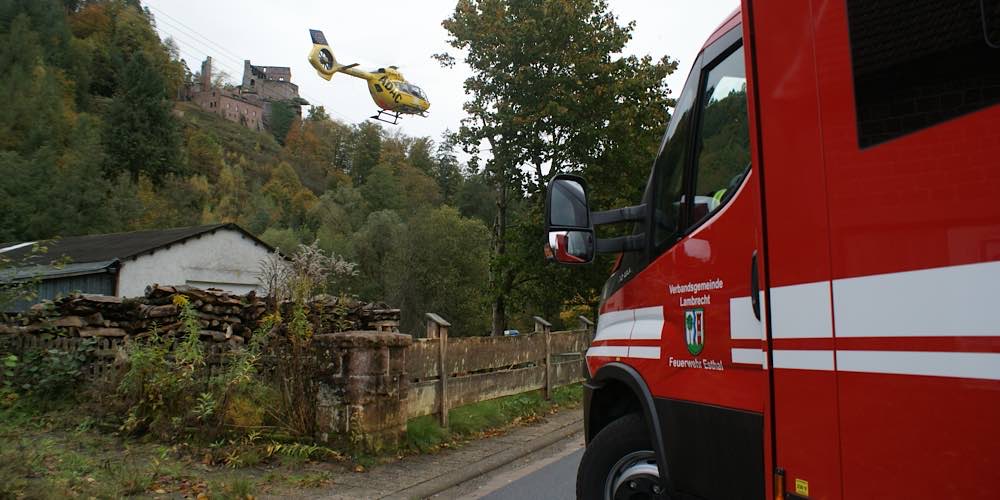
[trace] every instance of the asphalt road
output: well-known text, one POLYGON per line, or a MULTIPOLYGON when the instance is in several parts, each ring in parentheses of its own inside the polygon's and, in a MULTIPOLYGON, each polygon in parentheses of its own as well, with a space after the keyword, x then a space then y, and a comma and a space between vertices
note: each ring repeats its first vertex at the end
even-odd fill
POLYGON ((486 499, 493 500, 550 500, 575 499, 575 484, 577 468, 584 450, 584 440, 581 432, 510 463, 494 471, 435 495, 432 500, 451 500, 455 499, 470 500, 486 499))
POLYGON ((484 497, 483 500, 575 500, 575 482, 577 469, 584 450, 580 449, 527 475, 484 497))

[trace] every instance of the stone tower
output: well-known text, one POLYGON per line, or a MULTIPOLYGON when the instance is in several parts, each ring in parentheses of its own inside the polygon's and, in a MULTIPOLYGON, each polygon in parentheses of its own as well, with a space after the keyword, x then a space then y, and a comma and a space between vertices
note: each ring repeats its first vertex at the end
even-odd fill
POLYGON ((212 59, 210 55, 203 62, 201 66, 201 86, 200 91, 206 92, 211 90, 212 82, 212 59))

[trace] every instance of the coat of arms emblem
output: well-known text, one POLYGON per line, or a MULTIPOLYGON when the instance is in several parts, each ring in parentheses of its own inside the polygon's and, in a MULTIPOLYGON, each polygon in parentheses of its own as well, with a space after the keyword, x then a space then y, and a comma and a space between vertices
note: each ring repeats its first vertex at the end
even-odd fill
POLYGON ((685 334, 688 351, 695 356, 701 353, 704 347, 705 338, 704 325, 704 310, 700 308, 685 310, 685 334))

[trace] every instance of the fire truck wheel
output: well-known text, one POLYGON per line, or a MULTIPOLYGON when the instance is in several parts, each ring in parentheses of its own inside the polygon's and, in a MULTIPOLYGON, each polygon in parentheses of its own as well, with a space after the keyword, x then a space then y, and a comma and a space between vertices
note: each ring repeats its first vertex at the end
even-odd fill
POLYGON ((638 414, 629 414, 614 421, 601 430, 589 444, 586 449, 578 469, 576 491, 578 500, 658 499, 664 497, 659 482, 658 471, 652 444, 648 436, 643 418, 638 414))

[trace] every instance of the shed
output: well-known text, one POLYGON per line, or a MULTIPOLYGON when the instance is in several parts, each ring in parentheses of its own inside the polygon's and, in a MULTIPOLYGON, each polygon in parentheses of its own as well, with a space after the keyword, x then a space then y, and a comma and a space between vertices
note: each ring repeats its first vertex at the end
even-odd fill
MULTIPOLYGON (((35 265, 17 267, 0 276, 0 281, 24 280, 37 277, 41 282, 38 292, 38 300, 50 299, 76 291, 83 293, 132 297, 143 296, 146 286, 155 283, 174 285, 184 284, 204 288, 217 288, 241 295, 260 288, 257 278, 260 261, 275 250, 238 225, 230 223, 167 229, 69 237, 43 243, 48 249, 46 253, 33 258, 35 265), (60 265, 52 265, 51 261, 65 261, 60 265)), ((19 263, 30 256, 34 242, 0 244, 0 256, 19 263)), ((18 304, 14 309, 23 309, 31 304, 18 304)))

